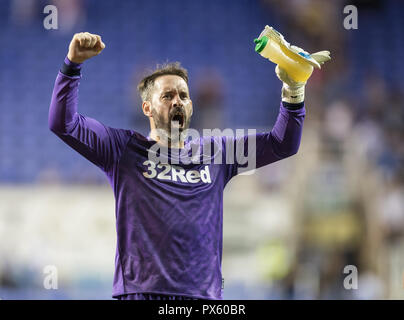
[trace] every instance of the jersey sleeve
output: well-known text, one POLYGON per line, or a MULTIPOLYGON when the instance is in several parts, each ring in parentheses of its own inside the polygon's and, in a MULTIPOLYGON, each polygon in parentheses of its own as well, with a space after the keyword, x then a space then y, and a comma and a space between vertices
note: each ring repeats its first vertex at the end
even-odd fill
POLYGON ((281 103, 278 116, 274 126, 270 131, 257 134, 253 133, 237 137, 222 137, 223 150, 225 150, 225 162, 227 166, 227 178, 230 179, 238 174, 250 171, 289 157, 297 153, 300 145, 305 114, 305 107, 303 103, 294 105, 282 102, 281 103))
POLYGON ((133 132, 129 130, 111 128, 92 118, 84 116, 78 113, 78 90, 81 77, 80 70, 80 65, 72 63, 66 58, 63 68, 57 75, 50 104, 49 117, 49 128, 53 132, 63 141, 90 161, 105 171, 109 171, 114 163, 118 161, 133 132))

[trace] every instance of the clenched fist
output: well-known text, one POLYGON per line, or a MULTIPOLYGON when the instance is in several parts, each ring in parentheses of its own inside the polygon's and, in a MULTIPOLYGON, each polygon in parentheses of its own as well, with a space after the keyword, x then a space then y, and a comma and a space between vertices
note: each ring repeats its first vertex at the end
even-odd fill
POLYGON ((81 63, 88 59, 101 53, 101 51, 105 48, 105 44, 102 41, 100 36, 86 32, 76 33, 70 43, 69 47, 69 51, 67 56, 69 60, 75 63, 81 63))

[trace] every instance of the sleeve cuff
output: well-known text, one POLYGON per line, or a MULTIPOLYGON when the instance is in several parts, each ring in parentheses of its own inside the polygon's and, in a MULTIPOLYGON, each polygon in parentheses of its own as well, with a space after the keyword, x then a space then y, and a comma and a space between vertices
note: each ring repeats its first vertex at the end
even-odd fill
POLYGON ((75 63, 71 61, 66 57, 65 58, 63 64, 60 71, 63 74, 70 77, 81 77, 81 71, 82 63, 75 63))
POLYGON ((299 103, 290 103, 283 101, 282 102, 283 107, 289 110, 296 110, 300 109, 304 107, 304 101, 299 103))

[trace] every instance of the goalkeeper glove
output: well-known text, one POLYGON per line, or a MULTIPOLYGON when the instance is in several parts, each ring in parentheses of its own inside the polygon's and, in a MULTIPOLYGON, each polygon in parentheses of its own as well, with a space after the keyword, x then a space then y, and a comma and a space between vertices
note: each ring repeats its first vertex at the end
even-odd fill
POLYGON ((304 101, 305 88, 306 82, 297 82, 290 78, 285 70, 281 68, 277 65, 275 69, 276 74, 279 79, 283 82, 282 91, 282 101, 289 103, 293 103, 295 104, 300 103, 304 101))
POLYGON ((283 35, 271 27, 265 25, 265 28, 257 39, 253 40, 257 45, 255 50, 265 57, 277 64, 277 66, 275 70, 278 77, 283 83, 282 94, 282 101, 293 103, 299 103, 304 101, 304 91, 306 82, 311 74, 310 65, 315 68, 321 69, 321 65, 330 60, 330 51, 322 51, 311 54, 300 48, 291 44, 284 39, 283 35), (290 64, 289 60, 293 60, 302 66, 302 69, 296 69, 296 65, 290 64), (287 68, 283 69, 280 65, 284 66, 287 68), (288 75, 288 71, 293 72, 288 75), (304 67, 305 63, 308 67, 304 67), (267 51, 266 47, 270 48, 267 51))
MULTIPOLYGON (((296 81, 291 78, 284 69, 280 68, 278 64, 275 69, 276 74, 279 79, 283 82, 282 91, 282 101, 290 103, 300 103, 304 101, 305 93, 305 86, 307 81, 301 82, 296 81)), ((322 51, 311 54, 300 48, 291 44, 290 48, 292 49, 300 55, 308 59, 314 60, 318 65, 319 69, 325 62, 330 60, 330 51, 322 51)))

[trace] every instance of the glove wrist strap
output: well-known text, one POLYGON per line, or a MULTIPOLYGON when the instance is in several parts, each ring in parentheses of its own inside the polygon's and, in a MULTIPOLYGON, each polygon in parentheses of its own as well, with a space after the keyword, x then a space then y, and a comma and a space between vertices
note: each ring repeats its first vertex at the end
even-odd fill
POLYGON ((282 89, 282 101, 293 104, 300 103, 304 101, 305 93, 305 85, 295 87, 291 87, 284 83, 282 89))

